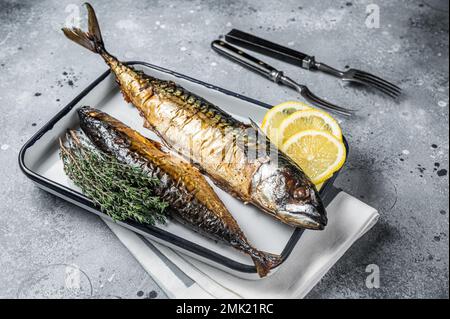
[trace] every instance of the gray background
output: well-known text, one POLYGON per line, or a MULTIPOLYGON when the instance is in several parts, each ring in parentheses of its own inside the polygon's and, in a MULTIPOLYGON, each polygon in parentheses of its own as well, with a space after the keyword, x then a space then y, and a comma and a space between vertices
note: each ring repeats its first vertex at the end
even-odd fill
MULTIPOLYGON (((358 117, 340 120, 351 147, 349 162, 337 183, 340 187, 380 210, 381 220, 371 232, 354 245, 308 296, 315 298, 389 298, 448 297, 448 176, 444 170, 448 169, 449 124, 448 73, 448 1, 292 1, 249 1, 94 1, 108 49, 123 60, 141 60, 165 67, 269 103, 301 98, 295 93, 248 72, 215 54, 209 47, 210 41, 236 27, 314 54, 331 65, 360 67, 394 80, 404 88, 405 95, 398 103, 373 92, 349 88, 325 75, 308 73, 289 65, 267 59, 270 63, 288 72, 294 78, 305 83, 319 95, 359 109, 358 117), (366 266, 377 263, 381 272, 381 286, 378 290, 365 288, 366 266), (366 6, 373 2, 380 6, 380 29, 370 29, 365 26, 366 6)), ((82 4, 74 1, 16 1, 0 0, 0 270, 0 297, 90 297, 161 298, 165 295, 103 223, 96 217, 37 188, 21 172, 17 163, 17 156, 21 146, 47 121, 106 68, 98 57, 66 40, 59 30, 70 14, 68 4, 82 4), (79 289, 67 289, 65 280, 74 268, 73 264, 82 270, 79 289)), ((80 8, 83 23, 85 11, 80 8)))

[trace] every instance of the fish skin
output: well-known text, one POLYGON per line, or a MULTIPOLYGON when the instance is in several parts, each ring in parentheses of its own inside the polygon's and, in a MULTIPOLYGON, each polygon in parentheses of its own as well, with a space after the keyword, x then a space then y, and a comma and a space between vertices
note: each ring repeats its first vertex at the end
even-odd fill
POLYGON ((326 211, 315 187, 299 166, 272 145, 267 149, 265 142, 258 142, 258 134, 266 139, 265 135, 250 125, 242 123, 211 103, 179 86, 172 81, 166 81, 154 78, 121 62, 105 50, 101 36, 94 37, 94 33, 100 35, 99 27, 93 22, 95 14, 92 7, 88 6, 90 20, 89 33, 85 35, 80 29, 62 29, 67 37, 92 51, 101 55, 114 74, 126 101, 132 103, 139 111, 145 121, 144 126, 154 131, 164 143, 194 163, 218 185, 225 190, 246 203, 251 203, 267 213, 292 226, 318 230, 323 230, 327 223, 326 211), (274 153, 277 157, 275 162, 273 158, 274 153))
POLYGON ((257 267, 258 272, 261 277, 266 276, 270 269, 280 262, 279 256, 266 253, 258 250, 250 244, 233 217, 200 172, 193 166, 178 156, 172 154, 158 142, 148 139, 116 119, 101 111, 88 107, 83 107, 78 110, 81 128, 94 145, 104 152, 113 156, 119 161, 126 164, 139 167, 151 177, 157 178, 160 182, 154 189, 156 195, 169 204, 171 215, 184 224, 209 237, 228 244, 252 257, 257 267))

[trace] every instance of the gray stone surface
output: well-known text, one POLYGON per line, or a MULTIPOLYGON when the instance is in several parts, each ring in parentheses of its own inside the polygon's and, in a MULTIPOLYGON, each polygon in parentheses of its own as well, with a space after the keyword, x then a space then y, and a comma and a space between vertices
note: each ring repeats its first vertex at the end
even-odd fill
MULTIPOLYGON (((94 1, 108 49, 122 59, 147 61, 270 103, 300 98, 293 92, 277 86, 216 55, 209 47, 210 41, 234 27, 246 30, 308 52, 333 65, 359 67, 395 80, 404 88, 405 95, 398 103, 369 91, 352 89, 324 75, 308 73, 289 65, 267 59, 327 98, 360 109, 357 117, 340 120, 352 148, 348 164, 337 183, 344 189, 379 209, 382 216, 379 224, 347 253, 308 296, 315 298, 389 298, 448 297, 448 224, 449 218, 448 175, 437 170, 448 170, 449 125, 448 48, 448 1, 376 1, 380 8, 380 29, 370 29, 365 26, 366 6, 373 1, 181 1, 94 1), (380 289, 367 289, 365 268, 370 264, 379 265, 381 274, 380 289)), ((99 219, 37 188, 21 173, 17 163, 18 151, 28 138, 106 68, 99 58, 67 41, 59 30, 68 17, 73 1, 22 1, 0 0, 0 279, 0 297, 85 296, 130 298, 165 297, 160 289, 99 219), (74 287, 66 280, 80 275, 80 287, 74 287)), ((79 8, 84 23, 84 8, 79 8)))

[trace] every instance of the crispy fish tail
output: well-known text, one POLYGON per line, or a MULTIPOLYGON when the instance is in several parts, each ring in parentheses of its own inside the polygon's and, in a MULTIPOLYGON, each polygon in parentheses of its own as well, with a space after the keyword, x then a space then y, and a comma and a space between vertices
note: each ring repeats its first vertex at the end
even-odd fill
POLYGON ((96 15, 93 8, 89 3, 84 3, 88 11, 88 32, 85 32, 80 29, 75 27, 69 28, 61 28, 66 37, 78 44, 95 53, 101 54, 106 53, 100 29, 96 15))
POLYGON ((264 277, 268 274, 271 269, 279 265, 282 261, 281 256, 264 252, 262 251, 257 251, 252 255, 252 259, 256 267, 257 271, 260 276, 260 277, 264 277))

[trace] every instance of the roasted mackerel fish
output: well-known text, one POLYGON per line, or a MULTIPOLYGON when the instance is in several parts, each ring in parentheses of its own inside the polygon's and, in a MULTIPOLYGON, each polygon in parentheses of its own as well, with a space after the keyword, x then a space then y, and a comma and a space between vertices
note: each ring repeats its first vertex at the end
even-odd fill
POLYGON ((168 212, 177 220, 210 238, 221 241, 250 256, 254 262, 259 275, 264 278, 272 268, 276 267, 281 261, 280 256, 260 251, 251 245, 233 217, 197 168, 177 155, 173 154, 158 142, 148 139, 129 127, 105 113, 89 107, 82 107, 78 112, 81 129, 91 142, 101 151, 115 158, 121 163, 139 168, 150 177, 159 181, 153 188, 153 193, 167 203, 168 212))
POLYGON ((327 223, 326 211, 315 187, 298 165, 265 140, 264 134, 254 125, 247 125, 237 120, 213 104, 170 81, 166 81, 151 77, 121 62, 106 51, 94 10, 90 5, 86 3, 88 11, 88 33, 76 28, 63 28, 63 32, 69 39, 94 52, 100 54, 115 75, 126 101, 132 103, 140 112, 145 121, 145 126, 158 134, 164 143, 181 154, 194 163, 223 189, 246 203, 251 203, 285 223, 297 227, 320 230, 324 229, 327 223), (258 142, 258 136, 264 137, 262 142, 258 142))

